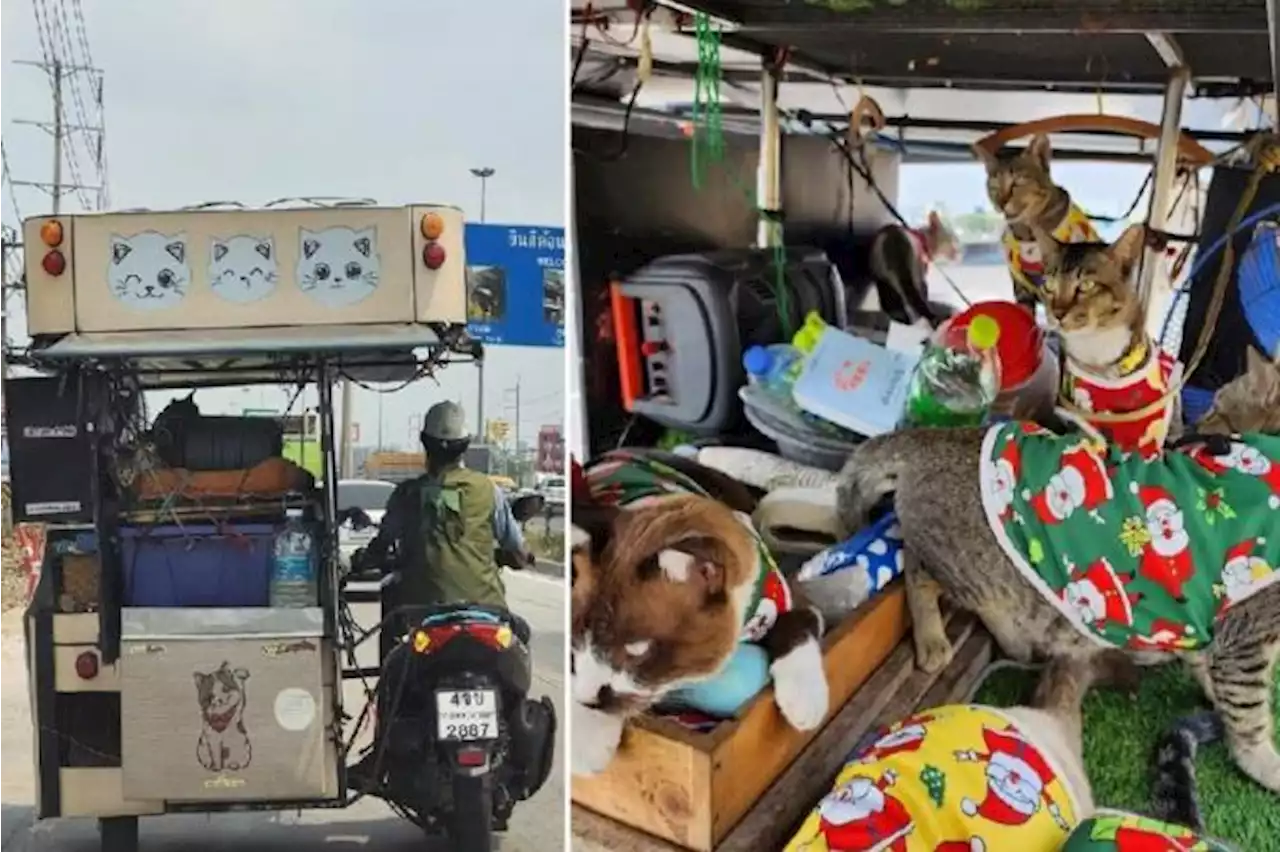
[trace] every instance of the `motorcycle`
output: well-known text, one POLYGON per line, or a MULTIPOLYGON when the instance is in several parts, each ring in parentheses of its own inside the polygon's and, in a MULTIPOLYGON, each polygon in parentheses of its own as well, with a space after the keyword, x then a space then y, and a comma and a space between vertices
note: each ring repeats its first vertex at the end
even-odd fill
MULTIPOLYGON (((376 692, 377 734, 369 755, 349 770, 349 786, 379 797, 430 834, 445 834, 458 852, 490 852, 494 833, 506 831, 515 804, 534 795, 551 773, 557 719, 551 698, 528 699, 532 679, 529 625, 517 614, 501 607, 461 604, 429 606, 394 606, 384 613, 381 666, 376 692)), ((376 579, 384 593, 394 587, 399 573, 384 566, 364 566, 347 576, 346 582, 376 579)), ((520 522, 542 511, 541 496, 531 495, 513 501, 513 513, 520 522)), ((517 569, 526 568, 527 557, 496 551, 498 564, 517 569)), ((368 522, 355 514, 352 525, 368 522)))

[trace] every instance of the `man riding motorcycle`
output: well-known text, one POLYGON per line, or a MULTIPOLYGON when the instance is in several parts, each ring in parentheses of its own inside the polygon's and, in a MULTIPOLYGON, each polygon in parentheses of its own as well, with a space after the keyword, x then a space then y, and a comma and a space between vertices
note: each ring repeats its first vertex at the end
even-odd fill
POLYGON ((391 548, 396 548, 402 575, 393 595, 399 605, 470 603, 506 607, 505 588, 494 556, 495 546, 525 566, 533 561, 505 494, 485 474, 465 468, 461 460, 471 441, 462 407, 451 401, 442 401, 428 410, 420 437, 426 457, 427 469, 424 475, 399 484, 390 497, 378 533, 367 547, 353 555, 352 564, 360 569, 383 565, 391 548))
MULTIPOLYGON (((525 544, 521 528, 503 491, 485 474, 465 468, 461 460, 471 440, 462 407, 450 400, 434 404, 426 415, 420 437, 426 458, 426 473, 398 485, 389 498, 376 538, 351 557, 354 571, 384 570, 393 551, 400 580, 383 591, 383 608, 387 613, 398 607, 475 604, 507 609, 504 583, 494 550, 502 551, 507 562, 522 566, 532 565, 534 557, 525 544)), ((386 624, 382 632, 382 667, 385 675, 396 670, 395 656, 406 653, 398 627, 386 624)), ((365 787, 371 783, 376 749, 348 770, 354 787, 365 787)), ((530 638, 527 623, 512 613, 510 626, 526 646, 530 638)), ((380 724, 383 714, 380 706, 377 720, 380 724)))

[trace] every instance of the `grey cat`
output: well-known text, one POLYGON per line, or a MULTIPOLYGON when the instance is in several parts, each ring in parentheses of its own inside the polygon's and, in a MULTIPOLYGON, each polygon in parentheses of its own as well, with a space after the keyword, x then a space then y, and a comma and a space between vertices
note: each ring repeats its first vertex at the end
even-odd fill
MULTIPOLYGON (((980 618, 1007 655, 1023 662, 1037 657, 1050 659, 1034 705, 1057 707, 1080 725, 1080 702, 1090 685, 1106 677, 1099 661, 1119 655, 1151 662, 1151 656, 1102 648, 1083 634, 1024 577, 999 544, 984 512, 979 480, 984 429, 913 429, 870 439, 855 451, 842 472, 838 493, 839 522, 848 535, 862 527, 870 509, 887 493, 896 492, 896 507, 904 540, 904 569, 917 661, 923 670, 938 671, 950 662, 954 650, 946 636, 938 604, 941 595, 980 618)), ((1270 790, 1280 792, 1280 758, 1274 742, 1271 679, 1280 650, 1280 584, 1272 584, 1223 614, 1213 642, 1203 652, 1185 655, 1207 696, 1221 715, 1229 748, 1241 770, 1270 790)), ((1196 426, 1200 434, 1223 434, 1235 431, 1280 432, 1280 368, 1252 353, 1247 373, 1217 393, 1213 409, 1196 426)))

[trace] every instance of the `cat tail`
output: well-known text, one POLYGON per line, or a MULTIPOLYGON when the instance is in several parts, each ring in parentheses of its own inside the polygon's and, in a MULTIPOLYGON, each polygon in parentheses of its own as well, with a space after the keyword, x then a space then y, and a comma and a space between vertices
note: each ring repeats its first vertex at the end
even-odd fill
POLYGON ((857 446, 838 475, 836 483, 836 527, 842 541, 864 528, 873 510, 882 499, 896 490, 899 474, 911 464, 912 457, 919 459, 919 438, 911 431, 891 433, 872 438, 857 446))
POLYGON ((1154 755, 1153 814, 1158 819, 1186 826, 1197 831, 1204 831, 1203 819, 1199 805, 1195 765, 1195 757, 1199 746, 1221 740, 1226 735, 1221 715, 1216 710, 1205 710, 1181 718, 1158 740, 1154 755))

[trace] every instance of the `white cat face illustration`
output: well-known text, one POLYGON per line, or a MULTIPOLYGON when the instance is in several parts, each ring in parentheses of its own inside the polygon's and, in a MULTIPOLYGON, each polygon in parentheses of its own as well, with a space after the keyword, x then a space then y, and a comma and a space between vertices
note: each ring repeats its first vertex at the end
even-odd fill
POLYGON ((299 288, 322 305, 333 308, 356 304, 369 296, 378 288, 380 272, 376 227, 357 230, 339 226, 317 231, 302 229, 300 236, 301 242, 296 273, 299 288))
POLYGON ((258 301, 267 297, 274 291, 278 275, 275 246, 270 237, 262 238, 245 235, 238 235, 225 239, 215 239, 211 241, 208 274, 213 292, 227 301, 244 304, 258 301))
POLYGON ((186 235, 181 233, 169 235, 149 231, 129 236, 112 235, 110 242, 111 254, 107 278, 113 296, 129 308, 148 311, 170 308, 182 302, 191 279, 191 271, 187 262, 186 235))

